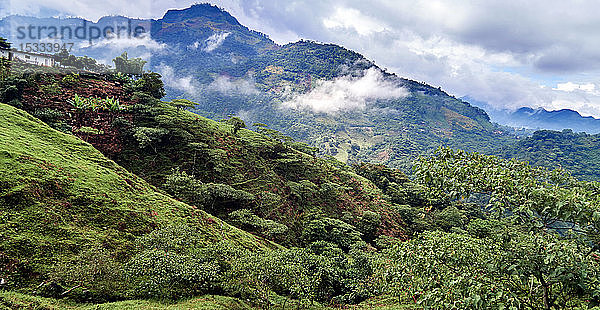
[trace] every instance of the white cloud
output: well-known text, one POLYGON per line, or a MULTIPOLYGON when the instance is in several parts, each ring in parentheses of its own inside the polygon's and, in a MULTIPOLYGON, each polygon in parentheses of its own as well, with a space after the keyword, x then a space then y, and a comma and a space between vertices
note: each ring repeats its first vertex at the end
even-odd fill
POLYGON ((255 87, 253 82, 249 80, 245 79, 232 80, 231 78, 224 76, 219 76, 212 82, 207 86, 207 90, 217 91, 226 94, 233 94, 254 95, 260 93, 255 87))
POLYGON ((306 93, 300 94, 296 93, 288 94, 288 100, 282 104, 285 107, 299 109, 308 108, 315 112, 333 113, 346 110, 354 110, 366 108, 368 103, 377 99, 387 99, 404 97, 408 95, 408 91, 388 80, 384 79, 381 71, 375 68, 370 68, 364 72, 362 77, 343 76, 332 80, 320 80, 313 89, 306 93))
POLYGON ((201 43, 197 41, 192 44, 187 46, 188 49, 195 50, 199 48, 200 44, 201 43))
POLYGON ((558 83, 556 88, 552 88, 555 90, 565 91, 568 92, 572 92, 576 90, 581 90, 587 92, 592 92, 595 90, 595 86, 593 83, 577 84, 572 82, 568 82, 566 83, 558 83))
POLYGON ((327 28, 335 28, 352 29, 360 35, 368 35, 374 32, 380 32, 386 29, 384 25, 374 19, 365 16, 359 11, 355 9, 349 8, 338 7, 332 15, 323 20, 323 25, 327 28))
POLYGON ((183 76, 176 73, 172 67, 162 63, 157 67, 156 71, 162 75, 162 80, 166 86, 178 90, 183 91, 192 96, 192 97, 200 95, 205 91, 218 92, 229 95, 236 95, 240 94, 245 95, 255 95, 259 93, 251 79, 239 79, 235 80, 225 76, 220 76, 208 84, 200 84, 190 75, 183 76))
POLYGON ((176 75, 173 68, 165 64, 161 64, 157 67, 157 71, 162 75, 162 80, 166 86, 179 90, 183 91, 191 95, 198 93, 199 86, 192 76, 186 76, 182 77, 176 75))
POLYGON ((144 48, 151 51, 158 51, 166 49, 167 45, 163 43, 160 43, 154 40, 147 34, 137 37, 125 37, 127 36, 119 37, 110 37, 99 40, 91 44, 87 41, 80 43, 80 48, 109 48, 112 50, 121 51, 125 50, 129 48, 144 48))
POLYGON ((205 46, 201 49, 206 52, 211 52, 223 44, 224 40, 230 35, 229 31, 224 33, 216 33, 207 38, 204 43, 205 46))

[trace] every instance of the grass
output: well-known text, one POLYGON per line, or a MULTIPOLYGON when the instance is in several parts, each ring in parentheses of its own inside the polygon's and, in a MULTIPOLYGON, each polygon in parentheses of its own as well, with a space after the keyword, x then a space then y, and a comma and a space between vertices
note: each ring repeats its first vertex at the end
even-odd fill
POLYGON ((237 310, 254 309, 246 303, 235 298, 222 296, 208 295, 197 297, 182 301, 172 303, 148 300, 131 300, 99 304, 80 304, 64 300, 59 300, 34 296, 12 292, 0 292, 0 309, 28 309, 51 310, 65 309, 76 310, 110 310, 114 309, 127 310, 157 310, 161 309, 172 310, 182 310, 186 309, 205 310, 237 310))
POLYGON ((104 156, 90 145, 73 136, 56 131, 25 112, 4 104, 0 104, 0 271, 9 288, 31 287, 44 280, 56 264, 88 248, 99 246, 107 249, 119 257, 128 257, 133 250, 135 238, 160 227, 177 223, 181 223, 197 228, 207 244, 220 240, 228 240, 233 245, 253 249, 277 248, 276 244, 269 242, 237 229, 202 211, 170 198, 104 156))

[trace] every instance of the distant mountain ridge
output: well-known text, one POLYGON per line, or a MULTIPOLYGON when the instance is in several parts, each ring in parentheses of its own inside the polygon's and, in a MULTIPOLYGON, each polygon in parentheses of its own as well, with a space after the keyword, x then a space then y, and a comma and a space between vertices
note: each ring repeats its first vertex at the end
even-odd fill
POLYGON ((537 108, 526 107, 522 107, 516 110, 502 109, 495 108, 484 102, 475 100, 469 97, 464 97, 463 99, 485 110, 490 117, 492 121, 502 125, 520 128, 534 129, 536 130, 541 129, 561 131, 565 129, 570 129, 576 132, 585 132, 591 134, 595 134, 600 133, 600 120, 590 116, 583 116, 578 112, 571 109, 551 110, 547 110, 541 107, 537 108))

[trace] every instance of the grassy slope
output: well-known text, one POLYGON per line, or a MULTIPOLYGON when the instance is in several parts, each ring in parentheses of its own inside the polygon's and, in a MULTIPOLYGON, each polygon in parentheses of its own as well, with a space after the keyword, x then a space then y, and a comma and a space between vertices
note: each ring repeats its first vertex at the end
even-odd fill
POLYGON ((248 248, 264 248, 273 245, 226 224, 204 212, 179 202, 160 193, 153 187, 108 159, 90 145, 72 136, 56 131, 24 112, 0 103, 0 252, 2 277, 6 279, 9 287, 22 287, 28 283, 11 282, 20 278, 15 275, 20 274, 33 281, 37 275, 45 275, 58 261, 92 245, 100 245, 125 257, 132 250, 134 238, 164 225, 172 223, 186 223, 199 229, 208 242, 224 239, 248 248))
POLYGON ((133 300, 91 305, 73 303, 68 301, 33 296, 11 292, 2 292, 0 295, 0 309, 38 309, 51 310, 66 309, 79 310, 96 309, 94 310, 125 309, 155 310, 162 309, 175 310, 192 309, 203 310, 254 309, 248 305, 237 299, 229 297, 209 295, 199 297, 176 303, 165 303, 156 301, 140 300, 133 300))

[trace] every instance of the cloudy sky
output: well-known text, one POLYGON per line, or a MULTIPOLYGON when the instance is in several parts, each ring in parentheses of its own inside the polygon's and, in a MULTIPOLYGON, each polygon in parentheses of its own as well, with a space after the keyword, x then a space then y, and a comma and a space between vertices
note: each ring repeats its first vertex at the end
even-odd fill
MULTIPOLYGON (((226 9, 244 25, 267 34, 280 45, 303 38, 342 45, 359 52, 373 60, 381 67, 405 77, 438 86, 458 97, 469 96, 497 107, 515 108, 523 106, 544 107, 548 109, 571 108, 585 115, 600 116, 600 19, 597 15, 600 10, 600 1, 575 0, 565 1, 543 0, 514 1, 402 0, 296 0, 292 1, 272 0, 223 0, 210 2, 226 9)), ((105 15, 123 15, 131 17, 160 18, 168 8, 184 8, 198 1, 188 0, 110 0, 100 1, 78 0, 0 0, 0 16, 19 14, 42 16, 79 16, 94 20, 105 15)))

